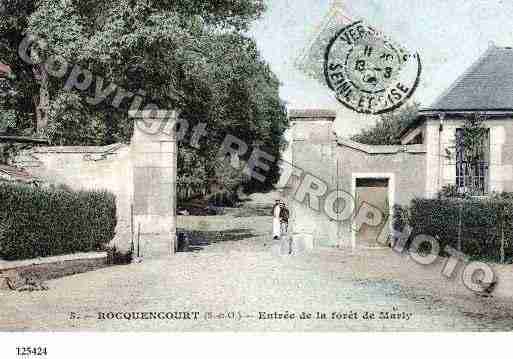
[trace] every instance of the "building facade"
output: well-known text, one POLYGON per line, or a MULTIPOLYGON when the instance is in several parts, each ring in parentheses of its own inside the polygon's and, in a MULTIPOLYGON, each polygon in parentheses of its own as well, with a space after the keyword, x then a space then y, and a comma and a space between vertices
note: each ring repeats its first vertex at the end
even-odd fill
POLYGON ((492 47, 428 108, 422 109, 416 119, 401 135, 401 145, 369 146, 336 136, 333 127, 336 114, 320 110, 291 110, 289 116, 291 121, 289 158, 297 172, 302 174, 287 183, 286 193, 293 208, 293 234, 309 242, 311 247, 326 245, 350 247, 384 245, 392 226, 393 205, 407 205, 415 198, 435 198, 444 188, 451 187, 459 193, 482 197, 501 192, 513 192, 513 49, 492 47), (338 219, 330 217, 317 203, 328 198, 332 190, 342 191, 350 196, 354 202, 353 215, 338 219), (470 160, 466 156, 463 128, 470 118, 478 118, 484 133, 478 148, 478 156, 470 160), (362 220, 361 209, 370 208, 376 210, 367 219, 362 220), (322 181, 312 184, 306 174, 311 174, 322 181))
POLYGON ((385 242, 390 229, 393 205, 407 205, 412 198, 425 196, 425 180, 427 171, 427 155, 426 146, 422 144, 387 146, 371 146, 336 137, 333 127, 335 113, 316 110, 296 110, 290 112, 291 130, 291 143, 290 148, 292 165, 299 176, 292 176, 284 188, 285 196, 288 200, 292 209, 292 228, 293 235, 308 243, 307 247, 327 246, 346 247, 354 247, 358 246, 373 247, 385 242), (336 208, 339 204, 334 202, 334 213, 340 213, 340 218, 326 213, 328 195, 334 192, 340 192, 345 204, 345 208, 336 208), (359 212, 376 213, 372 225, 363 222, 356 232, 355 227, 359 212), (346 214, 349 207, 352 208, 350 217, 346 214))

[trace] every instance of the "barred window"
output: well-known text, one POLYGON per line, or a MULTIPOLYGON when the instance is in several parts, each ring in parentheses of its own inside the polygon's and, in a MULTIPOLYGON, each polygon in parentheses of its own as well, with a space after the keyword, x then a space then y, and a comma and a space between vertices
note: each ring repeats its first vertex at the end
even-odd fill
POLYGON ((489 140, 489 130, 485 139, 482 144, 482 149, 478 158, 473 160, 465 158, 465 154, 463 142, 463 129, 457 129, 456 134, 456 186, 459 193, 470 193, 474 195, 486 195, 489 191, 489 151, 490 147, 489 140))

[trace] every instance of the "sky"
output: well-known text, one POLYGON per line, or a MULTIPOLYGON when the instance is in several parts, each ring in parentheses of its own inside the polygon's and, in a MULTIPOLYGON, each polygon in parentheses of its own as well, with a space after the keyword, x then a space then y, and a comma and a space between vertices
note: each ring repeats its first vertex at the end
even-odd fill
MULTIPOLYGON (((513 46, 513 1, 502 0, 342 0, 345 14, 356 20, 363 20, 370 25, 383 31, 386 35, 413 52, 419 52, 423 67, 419 86, 412 98, 423 106, 428 106, 493 43, 497 46, 513 46)), ((268 9, 263 18, 256 22, 250 32, 257 42, 262 54, 282 83, 280 92, 282 99, 286 101, 289 109, 318 108, 335 110, 338 114, 336 125, 338 134, 345 137, 375 123, 376 117, 356 114, 339 104, 325 85, 307 77, 294 65, 297 59, 305 50, 329 12, 332 0, 267 0, 268 9)))

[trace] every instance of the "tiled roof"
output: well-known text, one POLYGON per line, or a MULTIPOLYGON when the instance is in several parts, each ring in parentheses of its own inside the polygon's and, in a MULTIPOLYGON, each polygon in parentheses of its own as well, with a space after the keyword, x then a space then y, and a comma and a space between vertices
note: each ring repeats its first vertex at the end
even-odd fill
POLYGON ((289 111, 289 118, 298 119, 315 118, 328 119, 332 119, 336 118, 336 112, 330 110, 314 109, 295 109, 289 111))
POLYGON ((509 110, 513 109, 513 49, 509 47, 497 47, 492 45, 469 69, 454 82, 452 86, 441 95, 426 111, 442 110, 449 111, 482 111, 509 110))
POLYGON ((3 180, 14 181, 27 182, 29 183, 38 180, 23 169, 7 165, 0 165, 0 180, 5 179, 3 180))

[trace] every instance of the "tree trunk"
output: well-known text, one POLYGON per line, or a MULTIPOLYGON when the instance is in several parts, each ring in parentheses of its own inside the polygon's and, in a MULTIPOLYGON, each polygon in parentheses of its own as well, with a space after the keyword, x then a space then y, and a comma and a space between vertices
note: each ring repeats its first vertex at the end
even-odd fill
POLYGON ((7 144, 0 143, 0 164, 7 164, 7 160, 8 160, 7 156, 7 152, 6 148, 7 144))
POLYGON ((48 114, 50 102, 49 91, 49 80, 48 73, 43 65, 35 65, 34 71, 36 78, 38 78, 40 86, 39 97, 36 101, 36 131, 37 135, 42 137, 46 137, 46 132, 48 124, 48 114))
POLYGON ((463 201, 461 201, 459 207, 459 215, 458 234, 458 249, 461 253, 462 249, 462 219, 463 205, 463 201))
POLYGON ((39 97, 34 99, 36 118, 36 132, 38 136, 45 137, 48 124, 48 115, 50 103, 49 86, 49 75, 45 67, 43 59, 35 46, 31 50, 31 57, 34 64, 32 68, 35 80, 39 83, 39 97))

